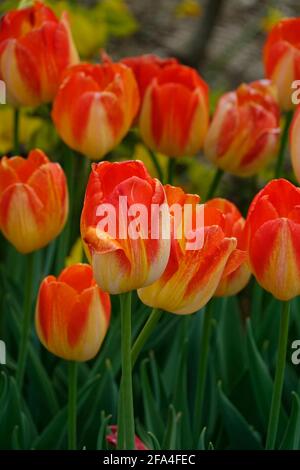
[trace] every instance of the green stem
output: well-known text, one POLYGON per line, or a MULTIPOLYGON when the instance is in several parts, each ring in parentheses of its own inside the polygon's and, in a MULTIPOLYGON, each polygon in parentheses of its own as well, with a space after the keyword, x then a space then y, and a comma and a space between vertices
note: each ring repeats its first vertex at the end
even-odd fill
POLYGON ((273 389, 272 399, 268 427, 266 445, 266 449, 271 450, 275 448, 278 426, 280 412, 282 392, 284 380, 284 376, 286 360, 287 345, 289 324, 290 306, 290 302, 283 302, 280 323, 279 339, 277 359, 275 378, 273 389))
POLYGON ((134 439, 135 435, 134 422, 133 395, 132 386, 132 374, 131 351, 131 292, 124 294, 120 295, 121 317, 121 332, 122 354, 122 374, 120 395, 119 395, 121 402, 120 411, 118 419, 118 425, 120 425, 120 431, 124 425, 125 432, 123 433, 123 442, 118 441, 118 447, 124 450, 134 450, 134 439))
POLYGON ((13 153, 18 156, 20 153, 19 131, 20 129, 20 110, 16 108, 15 108, 13 112, 14 113, 13 122, 13 153))
POLYGON ((213 306, 213 301, 212 299, 205 308, 202 326, 200 342, 200 351, 199 364, 197 386, 196 390, 195 405, 195 429, 197 439, 200 434, 202 427, 202 419, 203 403, 207 373, 207 369, 209 346, 210 341, 211 325, 213 306))
POLYGON ((208 200, 212 198, 214 196, 217 189, 224 173, 225 172, 221 169, 219 167, 216 171, 212 181, 210 185, 205 199, 208 200))
POLYGON ((176 159, 173 157, 169 157, 168 166, 167 183, 170 183, 168 184, 173 185, 174 179, 175 170, 176 164, 176 159))
POLYGON ((164 177, 163 172, 157 157, 156 153, 150 149, 148 149, 148 152, 151 159, 155 167, 158 177, 161 182, 164 182, 164 177))
POLYGON ((33 281, 34 253, 29 253, 26 258, 27 265, 26 270, 25 282, 24 303, 22 324, 21 341, 18 360, 16 378, 17 384, 20 390, 22 389, 24 378, 26 363, 28 348, 28 344, 30 332, 31 322, 32 293, 33 281))
POLYGON ((77 363, 74 361, 70 361, 68 364, 68 450, 76 450, 77 434, 77 363))
POLYGON ((282 134, 280 145, 279 153, 275 169, 274 177, 278 179, 281 175, 284 161, 285 152, 288 140, 289 129, 293 116, 293 110, 286 112, 285 119, 285 121, 283 129, 282 134))
POLYGON ((154 308, 151 313, 149 317, 142 330, 135 341, 131 351, 132 366, 133 368, 139 355, 144 345, 149 338, 162 315, 162 311, 154 308))

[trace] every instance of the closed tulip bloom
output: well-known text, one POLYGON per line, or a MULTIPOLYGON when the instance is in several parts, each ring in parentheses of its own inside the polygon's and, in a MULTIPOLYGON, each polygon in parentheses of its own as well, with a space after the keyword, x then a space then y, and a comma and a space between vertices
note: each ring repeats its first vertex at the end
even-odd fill
POLYGON ((152 80, 157 77, 162 70, 167 67, 171 65, 177 64, 177 60, 174 58, 161 58, 153 54, 147 54, 134 57, 130 57, 124 58, 121 62, 131 68, 133 72, 138 85, 140 94, 141 100, 143 100, 147 87, 151 84, 152 80))
POLYGON ((208 87, 206 83, 195 70, 186 66, 175 64, 163 68, 156 78, 152 80, 151 84, 147 89, 142 104, 140 115, 139 124, 141 135, 146 144, 154 151, 158 151, 170 157, 178 157, 186 155, 193 155, 201 149, 207 131, 209 118, 208 87))
POLYGON ((63 14, 59 22, 52 10, 38 1, 31 7, 11 11, 2 17, 0 24, 0 78, 6 83, 8 102, 16 107, 23 106, 35 106, 52 101, 57 91, 64 70, 71 65, 77 63, 79 59, 71 34, 66 14, 63 14))
POLYGON ((250 278, 251 273, 247 264, 247 253, 245 247, 245 241, 244 232, 245 220, 240 213, 236 206, 228 200, 220 198, 214 198, 206 203, 206 207, 212 207, 220 211, 225 219, 222 226, 224 232, 227 237, 234 237, 237 241, 236 249, 232 252, 228 260, 220 282, 214 295, 218 297, 230 296, 235 295, 243 289, 247 284, 250 278))
POLYGON ((99 286, 105 291, 115 294, 126 292, 152 283, 161 276, 168 262, 170 250, 169 213, 164 188, 158 180, 151 178, 142 162, 138 161, 126 161, 114 163, 104 162, 92 165, 92 170, 87 187, 81 219, 81 234, 94 270, 94 276, 99 286), (157 215, 152 217, 152 207, 160 208, 157 215))
POLYGON ((291 86, 293 81, 300 79, 300 18, 286 18, 278 22, 272 29, 268 35, 264 48, 264 52, 263 56, 266 76, 271 79, 276 86, 278 91, 278 96, 280 107, 285 111, 293 109, 294 105, 291 98, 292 90, 291 86))
POLYGON ((197 222, 196 213, 199 196, 187 194, 180 188, 167 185, 165 188, 169 205, 178 204, 183 208, 182 218, 184 222, 173 224, 171 252, 168 264, 162 276, 150 286, 138 290, 139 297, 143 303, 151 307, 160 309, 177 314, 192 314, 204 306, 214 294, 220 282, 227 262, 236 245, 236 239, 232 237, 227 237, 221 227, 224 222, 224 218, 220 211, 210 206, 204 205, 204 226, 198 226, 197 222), (195 249, 188 248, 187 242, 192 239, 192 233, 198 233, 203 232, 203 246, 195 249), (182 237, 174 237, 182 223, 187 223, 188 216, 191 221, 192 231, 182 230, 182 237), (185 212, 187 207, 192 208, 187 215, 185 212))
MULTIPOLYGON (((118 435, 118 428, 116 425, 112 425, 110 426, 109 427, 109 434, 106 435, 106 441, 112 448, 116 448, 117 447, 118 435)), ((142 450, 144 451, 149 449, 144 445, 144 444, 139 438, 139 437, 135 435, 134 442, 135 450, 142 450)))
POLYGON ((60 136, 69 147, 82 153, 92 160, 98 160, 119 144, 130 128, 139 106, 139 91, 133 73, 129 67, 119 63, 106 62, 100 65, 82 64, 72 67, 66 74, 55 100, 52 115, 55 126, 60 136))
POLYGON ((0 160, 0 228, 4 235, 15 247, 18 251, 25 254, 39 249, 45 246, 61 232, 64 226, 68 212, 68 193, 65 175, 60 165, 49 161, 45 154, 39 150, 32 150, 27 159, 18 156, 10 158, 4 157, 0 160))
POLYGON ((246 237, 247 241, 250 267, 259 284, 266 290, 272 293, 274 297, 286 301, 300 294, 300 265, 299 261, 300 245, 300 189, 284 179, 278 179, 270 182, 259 192, 251 203, 246 221, 246 237))
POLYGON ((277 155, 280 137, 279 116, 279 109, 274 96, 274 90, 269 81, 261 80, 247 84, 242 84, 237 90, 224 94, 219 101, 205 140, 204 151, 207 158, 220 169, 230 172, 238 176, 250 176, 256 173, 277 155))
POLYGON ((298 106, 296 110, 291 123, 289 136, 290 144, 291 160, 293 169, 297 179, 298 183, 300 183, 300 106, 298 106))
POLYGON ((50 352, 66 360, 79 361, 86 361, 92 359, 97 354, 104 339, 109 326, 111 309, 110 298, 108 294, 101 291, 93 278, 92 268, 85 264, 75 264, 65 269, 58 277, 50 276, 46 277, 41 284, 39 291, 36 308, 36 331, 41 342, 50 352))

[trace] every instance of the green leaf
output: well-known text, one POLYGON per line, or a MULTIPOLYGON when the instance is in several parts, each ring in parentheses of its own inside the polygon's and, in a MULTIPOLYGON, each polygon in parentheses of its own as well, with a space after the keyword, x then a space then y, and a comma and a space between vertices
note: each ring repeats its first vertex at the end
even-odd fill
POLYGON ((300 442, 300 399, 296 392, 292 392, 292 407, 290 416, 280 448, 282 450, 299 450, 300 442))
POLYGON ((96 449, 99 450, 105 450, 107 449, 107 445, 106 438, 108 431, 108 425, 111 419, 111 415, 106 416, 105 412, 103 410, 101 413, 101 423, 99 431, 97 438, 97 442, 96 449))
POLYGON ((201 432, 198 443, 197 448, 197 450, 206 450, 205 439, 206 432, 207 428, 205 427, 204 427, 201 432))
POLYGON ((177 426, 178 420, 180 419, 180 415, 176 415, 176 413, 175 409, 173 405, 170 405, 169 408, 168 418, 167 425, 163 442, 162 448, 168 450, 175 450, 176 448, 177 426))
POLYGON ((155 432, 159 439, 161 439, 163 435, 165 426, 161 414, 161 412, 158 406, 157 402, 154 397, 151 388, 147 369, 149 364, 149 359, 144 359, 141 364, 140 376, 142 391, 144 407, 145 419, 146 427, 148 431, 155 432))
POLYGON ((230 443, 232 449, 241 450, 255 450, 262 449, 262 447, 258 433, 253 430, 233 404, 229 400, 224 394, 221 388, 221 386, 219 383, 219 389, 220 403, 224 424, 230 443))

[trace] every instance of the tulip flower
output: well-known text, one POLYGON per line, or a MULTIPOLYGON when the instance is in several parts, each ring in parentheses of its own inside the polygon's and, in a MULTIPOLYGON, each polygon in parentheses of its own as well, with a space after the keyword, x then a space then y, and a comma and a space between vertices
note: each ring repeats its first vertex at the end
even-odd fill
POLYGON ((228 260, 220 282, 214 295, 218 297, 230 296, 235 295, 243 289, 247 284, 250 278, 251 273, 247 265, 247 253, 245 249, 244 232, 245 220, 240 213, 236 206, 228 200, 220 198, 214 198, 206 203, 206 207, 211 207, 217 209, 223 214, 224 220, 222 227, 224 232, 227 237, 234 237, 237 241, 237 247, 231 254, 228 260))
POLYGON ((181 205, 183 212, 181 222, 173 223, 171 252, 168 264, 162 276, 150 286, 138 290, 138 294, 142 302, 151 307, 177 314, 192 314, 204 306, 214 294, 222 277, 225 266, 231 254, 236 247, 236 238, 226 236, 221 226, 224 222, 224 218, 220 211, 210 206, 204 205, 204 226, 198 226, 196 212, 200 196, 187 194, 180 188, 167 185, 165 189, 171 213, 174 217, 172 206, 176 204, 181 205), (188 247, 188 240, 194 238, 188 234, 203 233, 203 246, 195 249, 188 247), (190 217, 192 230, 181 230, 182 238, 175 236, 181 226, 186 223, 190 217), (187 207, 191 207, 189 213, 185 213, 187 207))
POLYGON ((299 221, 300 189, 284 179, 270 181, 256 196, 250 206, 245 227, 250 267, 259 284, 266 290, 272 293, 275 298, 282 300, 288 300, 300 294, 300 271, 298 259, 299 255, 300 226, 299 221))
POLYGON ((154 151, 158 151, 171 157, 178 157, 186 155, 193 155, 201 149, 207 131, 209 118, 208 91, 208 86, 194 69, 177 64, 164 67, 161 71, 152 81, 146 91, 142 104, 139 121, 141 135, 147 146, 154 151))
POLYGON ((40 150, 32 150, 27 159, 18 156, 10 158, 4 157, 0 160, 0 228, 3 234, 15 247, 21 253, 29 253, 45 246, 61 232, 64 226, 68 212, 68 193, 65 175, 60 165, 49 161, 45 154, 40 150))
POLYGON ((82 64, 73 67, 67 72, 54 102, 52 117, 57 130, 60 136, 68 146, 84 154, 92 160, 98 160, 119 144, 130 128, 139 106, 139 94, 137 85, 132 71, 125 64, 106 62, 100 65, 82 64))
POLYGON ((81 235, 92 263, 96 281, 103 290, 114 294, 128 292, 132 290, 152 283, 161 276, 169 259, 170 247, 170 235, 168 231, 169 215, 165 194, 162 184, 157 180, 151 178, 142 162, 138 161, 126 161, 117 163, 103 162, 93 165, 86 192, 81 219, 81 235), (153 207, 160 207, 157 216, 152 217, 153 207))
POLYGON ((164 59, 152 54, 143 55, 134 57, 130 57, 124 58, 121 62, 131 68, 133 72, 138 85, 140 94, 141 100, 143 100, 146 90, 151 83, 159 74, 162 70, 171 65, 177 64, 177 60, 173 58, 168 58, 164 59))
POLYGON ((97 354, 104 339, 109 325, 111 308, 109 295, 101 291, 93 278, 92 268, 85 264, 76 264, 63 270, 58 277, 48 276, 42 281, 39 291, 36 308, 36 328, 38 336, 43 345, 52 353, 62 358, 73 361, 86 361, 93 358, 97 354))
POLYGON ((271 79, 276 86, 278 91, 278 98, 281 109, 287 111, 293 109, 294 105, 292 101, 292 84, 294 80, 300 80, 300 18, 287 18, 281 20, 273 27, 268 35, 264 48, 264 52, 263 56, 266 76, 271 79))
POLYGON ((11 11, 2 17, 0 24, 0 77, 6 84, 8 102, 16 107, 25 106, 35 106, 52 101, 57 91, 64 69, 78 62, 78 55, 72 37, 66 13, 59 22, 52 10, 45 6, 42 2, 36 1, 32 7, 11 11))
POLYGON ((205 140, 204 150, 206 157, 219 168, 239 176, 251 176, 258 172, 271 158, 276 156, 279 145, 280 132, 279 121, 279 109, 275 99, 274 90, 269 81, 261 80, 246 84, 242 84, 237 90, 224 94, 219 101, 205 140))
POLYGON ((300 120, 300 105, 294 114, 291 124, 290 131, 289 130, 290 149, 292 166, 298 182, 300 183, 300 142, 299 138, 300 134, 300 126, 299 128, 300 120))

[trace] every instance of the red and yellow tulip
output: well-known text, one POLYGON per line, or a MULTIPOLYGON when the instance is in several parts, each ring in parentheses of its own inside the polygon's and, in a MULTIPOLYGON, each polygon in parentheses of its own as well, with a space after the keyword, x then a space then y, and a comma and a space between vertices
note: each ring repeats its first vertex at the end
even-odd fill
POLYGON ((247 264, 247 253, 245 249, 244 231, 245 221, 236 206, 228 200, 220 198, 214 198, 206 203, 206 207, 211 207, 220 211, 224 217, 224 221, 222 224, 223 231, 226 236, 236 238, 237 242, 236 249, 231 254, 228 260, 220 282, 214 295, 218 297, 230 296, 235 295, 243 289, 247 284, 250 278, 251 273, 247 264))
POLYGON ((18 156, 10 158, 4 157, 0 160, 0 228, 6 238, 22 253, 27 253, 37 250, 46 245, 60 233, 64 226, 68 212, 68 190, 65 175, 60 165, 49 161, 45 154, 39 150, 32 150, 27 159, 18 156))
POLYGON ((172 157, 178 157, 186 155, 193 155, 201 149, 207 131, 209 119, 208 86, 196 71, 189 67, 177 64, 164 67, 147 89, 143 100, 140 114, 139 125, 142 138, 151 149, 172 157))
POLYGON ((292 81, 300 79, 300 18, 287 18, 281 20, 273 27, 268 35, 264 48, 264 52, 263 56, 266 76, 271 79, 276 86, 278 91, 278 98, 280 106, 284 111, 290 110, 294 108, 291 96, 293 91, 292 86, 292 81))
POLYGON ((54 123, 59 134, 66 144, 93 160, 98 160, 119 144, 130 128, 139 106, 139 91, 133 73, 130 68, 122 64, 107 61, 101 65, 81 64, 73 67, 66 73, 55 100, 52 115, 54 123))
POLYGON ((73 41, 66 14, 63 14, 59 22, 52 10, 45 6, 42 2, 36 1, 32 7, 11 11, 2 17, 0 24, 0 77, 6 84, 8 102, 16 107, 23 106, 35 106, 52 101, 56 93, 61 80, 62 74, 66 68, 78 62, 79 58, 73 41))
POLYGON ((210 206, 204 205, 204 226, 198 228, 196 213, 199 197, 198 195, 185 194, 181 188, 166 185, 165 190, 172 215, 172 205, 179 204, 183 210, 181 223, 173 223, 172 232, 173 233, 170 258, 167 266, 162 276, 150 286, 138 290, 138 295, 142 302, 151 307, 160 309, 177 314, 192 314, 204 306, 214 294, 221 280, 225 266, 231 254, 236 248, 236 237, 227 237, 221 227, 224 222, 224 218, 221 212, 210 206), (187 217, 192 218, 190 233, 203 232, 203 246, 198 249, 188 249, 187 242, 190 237, 186 238, 187 232, 181 228, 187 221, 187 217), (183 237, 175 237, 175 233, 177 233, 180 228, 183 237), (186 204, 190 205, 191 211, 186 215, 186 204))
POLYGON ((169 259, 170 247, 170 235, 165 225, 169 220, 169 213, 164 188, 158 180, 151 178, 143 163, 139 161, 127 161, 115 163, 103 162, 92 165, 92 170, 87 187, 81 219, 81 234, 93 266, 95 279, 100 287, 105 291, 115 294, 129 291, 152 283, 161 276, 169 259), (158 217, 151 217, 151 209, 153 205, 161 208, 158 217), (139 212, 143 219, 141 223, 137 222, 139 212), (151 233, 155 233, 155 237, 151 237, 151 233))
POLYGON ((261 80, 247 84, 243 84, 235 91, 227 93, 220 98, 205 140, 204 151, 208 159, 221 169, 239 176, 249 176, 258 172, 271 158, 276 156, 279 144, 280 133, 279 120, 279 109, 275 99, 274 90, 269 81, 261 80))
POLYGON ((92 268, 85 264, 75 264, 65 269, 58 277, 50 276, 46 277, 41 284, 39 291, 36 309, 36 331, 41 342, 50 352, 66 360, 79 361, 86 361, 93 358, 97 354, 104 339, 109 326, 111 309, 110 298, 108 294, 101 291, 93 278, 92 268))
POLYGON ((274 297, 286 301, 300 294, 300 210, 300 189, 284 179, 270 181, 256 196, 250 206, 245 227, 250 267, 259 284, 266 290, 272 293, 274 297))

